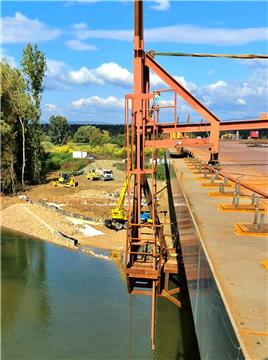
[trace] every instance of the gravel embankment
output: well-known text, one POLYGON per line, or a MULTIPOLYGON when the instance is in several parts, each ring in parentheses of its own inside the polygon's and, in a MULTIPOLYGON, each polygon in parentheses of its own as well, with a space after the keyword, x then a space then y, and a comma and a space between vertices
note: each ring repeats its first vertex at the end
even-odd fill
POLYGON ((116 233, 102 226, 93 226, 104 234, 103 235, 95 236, 87 236, 81 233, 80 229, 83 225, 72 223, 67 217, 52 210, 44 208, 37 204, 18 203, 5 208, 1 211, 2 221, 2 226, 6 228, 37 237, 41 239, 57 243, 62 245, 63 243, 61 239, 54 233, 54 230, 59 231, 67 235, 77 239, 82 246, 88 246, 97 247, 110 250, 121 250, 124 248, 125 238, 125 231, 121 231, 120 233, 116 233))

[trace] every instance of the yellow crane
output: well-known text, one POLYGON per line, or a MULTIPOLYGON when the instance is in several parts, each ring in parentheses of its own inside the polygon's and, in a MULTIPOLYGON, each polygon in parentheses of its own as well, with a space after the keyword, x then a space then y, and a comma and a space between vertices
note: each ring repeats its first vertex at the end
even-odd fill
POLYGON ((105 219, 105 226, 111 229, 113 229, 117 231, 122 229, 124 228, 127 221, 127 213, 124 207, 124 203, 129 181, 130 181, 130 176, 125 178, 117 203, 116 207, 111 210, 111 218, 105 219))
MULTIPOLYGON (((105 219, 105 226, 111 229, 113 229, 117 231, 121 230, 126 227, 127 222, 128 218, 128 215, 124 207, 124 203, 127 190, 131 175, 130 176, 125 178, 117 203, 116 207, 111 210, 111 218, 105 219)), ((140 222, 143 223, 152 223, 152 220, 151 215, 149 211, 142 211, 140 217, 140 222)))

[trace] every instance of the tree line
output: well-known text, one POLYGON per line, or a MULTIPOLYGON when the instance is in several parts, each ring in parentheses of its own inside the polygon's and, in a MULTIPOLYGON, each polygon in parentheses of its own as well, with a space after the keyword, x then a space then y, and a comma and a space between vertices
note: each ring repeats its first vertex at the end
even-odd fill
POLYGON ((66 117, 58 115, 52 115, 49 119, 49 123, 46 128, 46 132, 49 136, 48 140, 56 145, 65 145, 68 141, 72 141, 76 143, 80 143, 87 144, 93 146, 103 145, 109 143, 113 143, 121 147, 124 145, 124 134, 121 132, 123 128, 122 126, 118 127, 117 131, 113 130, 111 125, 108 127, 100 128, 96 126, 90 125, 85 125, 75 126, 76 131, 72 131, 71 127, 68 123, 66 117), (109 130, 112 130, 113 135, 111 135, 109 130))
POLYGON ((1 118, 0 122, 1 136, 1 191, 4 193, 14 193, 21 190, 24 190, 26 185, 39 184, 44 180, 45 176, 47 155, 42 144, 42 140, 48 136, 48 140, 54 144, 59 145, 65 145, 69 140, 79 143, 84 143, 94 146, 100 146, 110 142, 123 147, 123 135, 118 133, 119 129, 112 129, 112 137, 108 130, 109 126, 105 127, 101 129, 95 126, 75 126, 75 133, 73 130, 73 125, 69 126, 67 119, 63 116, 55 115, 51 116, 49 120, 48 131, 44 131, 44 126, 40 124, 41 112, 41 103, 43 88, 43 83, 47 66, 45 54, 39 50, 36 44, 29 44, 24 48, 19 70, 11 66, 3 59, 0 63, 0 77, 1 87, 0 91, 1 99, 1 118))
MULTIPOLYGON (((38 184, 44 181, 47 156, 42 145, 44 134, 40 123, 41 111, 40 107, 43 89, 43 82, 47 67, 46 58, 43 52, 38 49, 37 45, 28 44, 23 51, 20 70, 11 66, 4 60, 0 61, 1 101, 1 119, 0 123, 1 131, 1 191, 4 193, 14 193, 20 190, 24 190, 26 185, 38 184)), ((76 127, 75 133, 71 130, 66 118, 58 115, 54 115, 49 118, 48 134, 50 142, 57 145, 63 145, 71 140, 77 143, 85 143, 94 146, 106 144, 110 142, 122 146, 123 144, 123 134, 111 136, 108 129, 100 129, 94 126, 84 126, 76 127)))
POLYGON ((26 183, 33 184, 41 183, 42 178, 42 160, 44 155, 44 151, 41 142, 41 136, 42 132, 40 124, 41 111, 40 106, 43 89, 43 81, 47 67, 45 55, 38 49, 37 45, 28 44, 23 51, 21 63, 21 70, 11 67, 8 63, 3 60, 0 64, 1 100, 1 191, 9 193, 14 193, 19 189, 24 189, 26 183))

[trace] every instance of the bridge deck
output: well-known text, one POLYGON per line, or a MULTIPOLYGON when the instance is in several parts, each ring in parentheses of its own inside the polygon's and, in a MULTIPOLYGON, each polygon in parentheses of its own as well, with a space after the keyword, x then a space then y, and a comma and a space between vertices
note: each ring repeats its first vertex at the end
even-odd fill
MULTIPOLYGON (((239 236, 235 231, 235 223, 253 223, 253 213, 244 213, 222 212, 219 208, 219 203, 229 204, 233 199, 228 198, 210 198, 207 193, 214 190, 202 186, 196 179, 198 175, 193 173, 185 159, 171 159, 173 166, 191 209, 205 253, 209 261, 212 272, 217 284, 227 311, 245 355, 252 359, 264 359, 267 355, 267 322, 268 318, 267 289, 267 272, 261 262, 267 258, 267 236, 239 236)), ((244 174, 247 179, 253 179, 253 174, 261 176, 261 190, 267 189, 267 151, 262 148, 248 148, 244 149, 244 145, 234 144, 229 147, 229 143, 223 143, 222 150, 221 162, 230 163, 229 169, 235 172, 239 171, 244 174), (253 163, 257 159, 260 165, 256 167, 253 163), (245 165, 241 167, 241 162, 254 165, 245 165), (250 159, 245 156, 246 152, 250 154, 250 159)), ((184 246, 188 244, 189 253, 184 255, 185 267, 193 279, 197 279, 200 274, 197 274, 196 254, 198 250, 193 239, 194 235, 191 227, 187 228, 187 221, 184 217, 183 208, 179 211, 180 198, 176 197, 174 203, 178 218, 185 221, 184 236, 184 246)), ((192 149, 200 158, 206 154, 199 149, 192 149)), ((241 203, 249 203, 249 198, 241 199, 241 203)))

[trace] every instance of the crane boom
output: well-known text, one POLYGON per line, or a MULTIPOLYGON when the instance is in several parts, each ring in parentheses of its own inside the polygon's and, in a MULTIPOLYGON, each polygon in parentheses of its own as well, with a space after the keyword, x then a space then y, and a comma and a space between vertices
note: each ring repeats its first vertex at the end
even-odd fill
POLYGON ((116 209, 117 211, 123 209, 125 198, 128 186, 128 183, 130 179, 130 176, 129 176, 125 178, 120 194, 119 198, 118 199, 116 208, 112 210, 114 211, 116 209))
POLYGON ((111 210, 111 218, 105 220, 105 224, 108 228, 116 230, 121 230, 125 225, 127 221, 127 213, 125 209, 124 208, 124 203, 126 194, 131 176, 132 175, 128 175, 125 179, 118 199, 116 207, 111 210))

